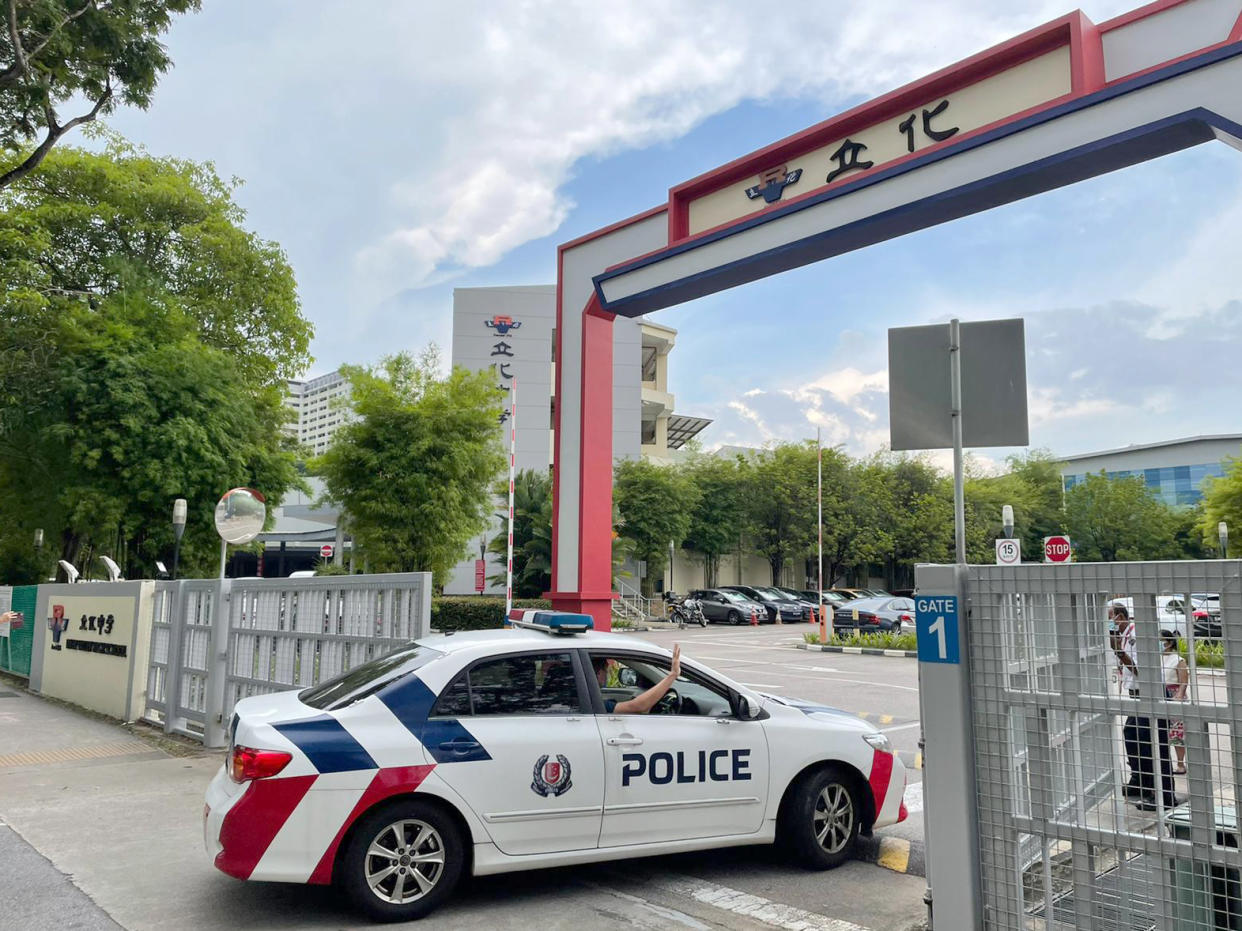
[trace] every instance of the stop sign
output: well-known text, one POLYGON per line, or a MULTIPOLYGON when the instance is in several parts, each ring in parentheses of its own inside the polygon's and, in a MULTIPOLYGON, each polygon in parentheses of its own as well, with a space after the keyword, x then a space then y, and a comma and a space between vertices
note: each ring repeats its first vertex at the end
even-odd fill
POLYGON ((322 558, 326 559, 332 557, 334 552, 334 548, 332 544, 324 544, 320 549, 319 553, 322 558))
POLYGON ((1070 561, 1072 552, 1071 544, 1069 538, 1065 536, 1058 535, 1044 538, 1044 548, 1045 562, 1052 563, 1066 563, 1070 561))

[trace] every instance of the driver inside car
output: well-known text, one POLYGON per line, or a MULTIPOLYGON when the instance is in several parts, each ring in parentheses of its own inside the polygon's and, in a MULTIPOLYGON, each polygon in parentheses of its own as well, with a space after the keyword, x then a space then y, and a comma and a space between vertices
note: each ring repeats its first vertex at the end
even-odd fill
MULTIPOLYGON (((606 711, 611 714, 646 714, 662 699, 680 676, 680 646, 675 644, 670 671, 664 678, 645 691, 628 700, 618 701, 614 699, 605 698, 606 711)), ((592 662, 599 685, 603 688, 610 685, 609 678, 610 666, 617 661, 602 657, 593 657, 592 662)))

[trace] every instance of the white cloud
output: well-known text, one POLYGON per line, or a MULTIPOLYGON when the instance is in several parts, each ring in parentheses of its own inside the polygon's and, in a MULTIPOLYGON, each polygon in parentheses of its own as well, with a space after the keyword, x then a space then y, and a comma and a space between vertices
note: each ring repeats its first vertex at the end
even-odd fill
MULTIPOLYGON (((831 100, 825 118, 845 99, 875 96, 1064 12, 1059 1, 1035 0, 1019 11, 982 0, 959 0, 929 5, 887 0, 864 4, 783 3, 779 16, 761 15, 750 0, 724 0, 705 8, 650 0, 613 8, 585 2, 498 4, 472 12, 454 4, 412 4, 393 0, 368 4, 366 16, 343 17, 334 8, 286 15, 267 65, 271 82, 247 82, 245 106, 281 118, 281 105, 292 92, 317 99, 335 118, 328 132, 359 134, 355 143, 387 178, 386 228, 353 249, 360 285, 378 298, 420 285, 444 268, 489 266, 512 249, 557 230, 573 206, 564 189, 577 162, 679 138, 697 124, 746 100, 791 98, 831 100)), ((1123 0, 1101 0, 1091 11, 1101 18, 1129 5, 1123 0)), ((754 142, 739 140, 736 149, 719 153, 721 162, 744 153, 754 142)), ((662 190, 639 195, 635 210, 663 197, 662 190)), ((666 183, 675 184, 692 172, 673 165, 666 183)))

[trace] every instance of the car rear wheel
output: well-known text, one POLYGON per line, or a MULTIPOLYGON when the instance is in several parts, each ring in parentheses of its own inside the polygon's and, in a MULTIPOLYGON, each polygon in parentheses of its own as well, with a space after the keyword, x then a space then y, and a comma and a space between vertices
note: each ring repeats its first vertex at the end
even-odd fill
POLYGON ((794 790, 783 809, 778 827, 781 845, 798 863, 808 869, 821 870, 834 868, 852 857, 861 826, 862 806, 853 780, 849 778, 844 768, 834 764, 808 774, 794 790))
POLYGON ((344 855, 340 877, 343 888, 358 908, 376 921, 406 921, 421 918, 439 906, 452 892, 461 875, 465 858, 463 844, 456 824, 436 806, 417 799, 406 799, 382 807, 365 816, 354 831, 344 855))
POLYGON ((740 612, 734 610, 729 612, 728 617, 729 624, 738 625, 741 623, 742 619, 740 612))

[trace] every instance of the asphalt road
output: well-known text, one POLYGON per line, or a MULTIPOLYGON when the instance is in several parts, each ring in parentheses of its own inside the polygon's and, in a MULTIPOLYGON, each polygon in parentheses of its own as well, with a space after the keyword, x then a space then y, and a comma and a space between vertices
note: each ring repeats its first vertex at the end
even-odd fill
MULTIPOLYGON (((234 881, 210 867, 201 845, 202 792, 221 760, 221 753, 163 745, 141 729, 131 732, 0 684, 11 695, 0 704, 0 819, 12 833, 0 826, 0 877, 12 898, 0 894, 0 926, 30 929, 76 927, 142 929, 334 929, 367 927, 332 888, 234 881)), ((796 929, 800 931, 903 931, 923 925, 925 880, 917 872, 922 814, 914 809, 907 823, 883 830, 862 859, 826 873, 806 871, 766 847, 745 848, 468 879, 446 907, 411 928, 432 929, 536 928, 541 929, 796 929)), ((762 691, 806 697, 867 715, 888 732, 909 763, 917 746, 917 663, 904 659, 797 651, 802 627, 720 628, 637 634, 665 645, 679 640, 686 654, 762 691)))

